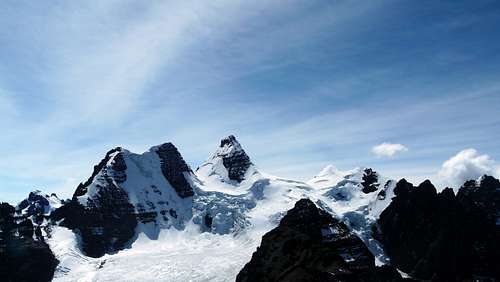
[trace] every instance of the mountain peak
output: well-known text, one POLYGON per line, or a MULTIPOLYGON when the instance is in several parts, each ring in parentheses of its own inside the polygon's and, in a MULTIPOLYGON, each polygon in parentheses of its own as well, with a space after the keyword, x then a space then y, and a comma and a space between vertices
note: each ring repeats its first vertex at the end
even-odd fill
POLYGON ((232 182, 241 183, 245 178, 245 176, 253 164, 248 156, 234 135, 229 135, 221 140, 220 144, 216 151, 208 160, 203 163, 197 171, 197 173, 202 179, 213 176, 217 177, 224 182, 232 182))
POLYGON ((220 146, 219 147, 215 153, 215 155, 220 156, 227 156, 237 154, 235 153, 243 154, 248 158, 240 143, 238 141, 234 135, 229 135, 221 140, 220 142, 220 146))
POLYGON ((227 145, 236 145, 240 146, 240 143, 239 143, 234 135, 229 135, 221 140, 220 148, 221 146, 221 148, 227 145))
POLYGON ((340 175, 340 174, 344 175, 346 173, 344 172, 339 170, 335 165, 331 164, 323 168, 317 176, 314 177, 321 177, 333 175, 340 175))
POLYGON ((336 185, 348 175, 350 171, 342 171, 338 169, 335 165, 331 164, 323 168, 318 174, 308 181, 308 184, 314 187, 319 188, 323 188, 332 187, 336 185))

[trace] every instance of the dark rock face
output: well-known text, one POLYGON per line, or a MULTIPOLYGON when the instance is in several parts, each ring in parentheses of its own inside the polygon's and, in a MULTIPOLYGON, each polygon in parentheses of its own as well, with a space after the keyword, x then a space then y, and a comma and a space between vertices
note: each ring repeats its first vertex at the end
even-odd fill
POLYGON ((78 201, 74 199, 55 211, 51 215, 51 219, 56 222, 61 221, 59 225, 69 228, 78 234, 81 239, 81 247, 84 253, 91 257, 99 257, 107 253, 113 253, 126 247, 128 242, 134 237, 137 220, 133 206, 129 203, 127 194, 122 190, 114 185, 111 181, 108 186, 102 187, 97 196, 88 200, 87 206, 81 205, 78 201))
POLYGON ((168 181, 174 188, 177 193, 181 198, 185 198, 190 197, 194 195, 193 189, 190 184, 185 178, 184 173, 188 173, 192 172, 188 165, 186 163, 177 149, 172 143, 166 143, 158 147, 157 153, 161 161, 161 166, 162 172, 165 177, 168 181))
POLYGON ((23 218, 19 219, 15 217, 15 208, 6 203, 0 203, 0 281, 51 281, 56 267, 59 262, 55 257, 46 243, 42 240, 34 240, 33 235, 35 231, 31 221, 23 218))
POLYGON ((122 149, 118 148, 107 153, 105 158, 96 166, 92 175, 85 183, 79 185, 74 195, 72 200, 66 203, 60 208, 54 211, 50 216, 53 222, 60 222, 60 225, 69 228, 79 235, 82 243, 81 248, 86 255, 93 257, 99 257, 107 253, 112 253, 125 248, 130 240, 134 237, 137 220, 134 207, 130 202, 127 193, 115 184, 115 182, 120 183, 126 180, 126 165, 120 152, 116 154, 111 165, 111 171, 106 166, 114 153, 118 152, 122 149), (99 177, 98 191, 96 195, 88 196, 87 201, 85 206, 79 202, 78 197, 86 195, 88 188, 96 177, 99 177))
POLYGON ((263 236, 261 245, 253 255, 251 261, 247 263, 238 275, 236 281, 371 281, 398 281, 402 280, 396 270, 390 267, 376 268, 374 264, 374 257, 359 238, 350 232, 344 224, 338 221, 322 210, 317 208, 314 203, 307 199, 302 199, 296 203, 295 207, 282 219, 279 226, 263 236))
POLYGON ((361 183, 363 187, 362 191, 367 194, 378 190, 378 185, 379 187, 378 181, 378 177, 376 172, 370 168, 368 168, 364 170, 364 174, 362 178, 362 183, 361 183))
POLYGON ((438 194, 430 181, 425 181, 417 187, 403 179, 398 182, 394 191, 396 196, 387 209, 383 211, 378 222, 380 231, 379 239, 384 245, 384 249, 395 266, 416 278, 423 279, 432 279, 436 281, 495 281, 500 279, 500 272, 498 263, 500 259, 500 232, 498 223, 500 200, 500 184, 498 180, 492 177, 486 176, 478 183, 472 181, 466 182, 456 196, 449 187, 438 194))
POLYGON ((223 160, 223 165, 227 170, 229 179, 239 182, 243 181, 245 174, 248 169, 252 164, 249 157, 242 148, 234 136, 231 135, 221 140, 220 148, 223 148, 225 146, 231 146, 235 147, 235 149, 226 154, 222 156, 223 160))

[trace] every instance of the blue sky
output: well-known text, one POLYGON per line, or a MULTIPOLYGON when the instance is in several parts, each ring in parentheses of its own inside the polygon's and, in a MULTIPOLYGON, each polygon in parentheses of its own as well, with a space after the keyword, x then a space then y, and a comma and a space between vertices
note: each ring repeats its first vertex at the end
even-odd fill
MULTIPOLYGON (((495 1, 112 1, 15 1, 0 2, 0 200, 18 201, 35 188, 70 196, 77 184, 89 176, 94 166, 110 148, 120 145, 140 153, 155 145, 172 140, 193 169, 212 153, 222 137, 234 133, 257 165, 264 171, 285 177, 307 180, 329 163, 346 170, 356 166, 371 166, 387 176, 408 178, 416 182, 429 178, 439 182, 443 163, 464 149, 475 148, 477 158, 467 162, 476 168, 483 164, 495 172, 500 155, 500 4, 495 1), (407 150, 388 156, 375 155, 371 148, 384 142, 404 145, 407 150)), ((460 162, 454 167, 465 167, 460 162)))

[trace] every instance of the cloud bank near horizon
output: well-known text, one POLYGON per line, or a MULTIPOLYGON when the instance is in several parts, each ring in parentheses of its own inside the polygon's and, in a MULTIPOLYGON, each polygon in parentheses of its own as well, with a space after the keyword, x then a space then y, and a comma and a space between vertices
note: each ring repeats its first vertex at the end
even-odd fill
POLYGON ((447 185, 452 186, 456 190, 466 181, 471 180, 475 180, 484 175, 490 175, 500 177, 500 166, 489 156, 484 154, 482 155, 478 153, 475 149, 470 148, 461 151, 443 163, 442 167, 438 174, 439 178, 447 185))

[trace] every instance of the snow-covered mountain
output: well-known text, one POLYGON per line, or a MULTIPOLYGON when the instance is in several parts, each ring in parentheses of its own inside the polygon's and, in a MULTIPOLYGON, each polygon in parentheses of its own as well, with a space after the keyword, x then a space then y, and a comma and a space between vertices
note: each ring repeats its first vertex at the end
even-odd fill
POLYGON ((116 148, 108 152, 98 165, 94 166, 94 171, 89 179, 78 186, 71 201, 53 213, 52 218, 62 226, 69 228, 80 236, 83 253, 92 257, 99 257, 107 253, 113 253, 127 247, 139 233, 145 233, 148 237, 155 239, 162 228, 172 228, 183 230, 187 222, 192 218, 192 211, 195 176, 174 145, 169 143, 154 147, 142 154, 136 154, 122 148, 116 148))
MULTIPOLYGON (((222 139, 215 151, 194 173, 188 166, 175 146, 170 143, 155 146, 140 155, 121 148, 116 148, 108 152, 101 162, 94 167, 94 171, 89 179, 78 186, 71 200, 51 215, 52 219, 60 226, 54 227, 48 241, 60 262, 55 274, 56 280, 71 280, 82 275, 107 280, 107 271, 115 271, 121 267, 134 267, 125 261, 129 256, 136 256, 145 262, 154 257, 168 261, 172 260, 171 254, 156 253, 162 247, 149 249, 152 243, 158 246, 164 246, 178 253, 194 252, 193 247, 198 245, 200 259, 208 254, 209 242, 231 247, 218 249, 230 260, 225 264, 215 264, 211 266, 215 272, 225 273, 224 277, 216 275, 216 280, 232 280, 258 245, 263 234, 277 226, 280 220, 300 198, 309 198, 349 225, 359 224, 358 233, 366 231, 371 220, 361 221, 367 210, 378 203, 385 187, 382 182, 386 180, 367 168, 343 172, 327 167, 316 177, 307 183, 276 177, 260 171, 233 135, 222 139), (186 244, 170 245, 173 236, 186 244), (143 248, 147 248, 147 258, 141 255, 143 248), (116 261, 112 268, 108 261, 116 261)), ((195 279, 195 273, 172 269, 157 275, 167 280, 176 280, 174 273, 178 275, 178 280, 195 279)), ((362 239, 367 241, 372 238, 366 233, 362 239)), ((143 266, 144 271, 148 271, 149 267, 143 266)))
MULTIPOLYGON (((233 135, 227 137, 222 139, 219 146, 211 157, 204 162, 196 171, 197 176, 208 184, 214 183, 220 187, 220 182, 237 187, 243 182, 248 181, 252 181, 252 178, 259 173, 255 166, 240 144, 233 135)), ((230 188, 223 192, 230 192, 233 190, 230 188)))
POLYGON ((132 153, 125 149, 118 148, 109 152, 103 160, 104 164, 95 176, 91 178, 88 184, 80 186, 75 193, 74 198, 81 204, 85 206, 103 206, 99 201, 108 193, 115 193, 124 201, 133 206, 133 212, 137 215, 138 223, 146 225, 141 226, 141 230, 148 227, 153 229, 174 227, 181 230, 187 221, 191 218, 192 198, 194 194, 193 173, 173 144, 166 143, 159 146, 153 147, 143 154, 132 153))
MULTIPOLYGON (((194 174, 173 144, 169 143, 154 147, 142 154, 136 154, 122 148, 112 149, 95 168, 91 177, 77 188, 70 203, 52 214, 61 227, 55 227, 52 236, 48 241, 60 262, 55 277, 61 280, 70 280, 90 272, 99 273, 100 280, 106 280, 107 264, 101 265, 102 261, 121 260, 122 255, 139 252, 144 245, 149 247, 152 238, 157 246, 165 244, 179 253, 193 252, 192 247, 199 246, 200 258, 209 254, 206 248, 218 242, 236 249, 220 249, 230 261, 225 264, 212 265, 214 271, 221 270, 221 276, 215 280, 232 280, 259 243, 262 235, 277 225, 283 216, 299 199, 310 196, 315 192, 312 187, 302 182, 284 179, 260 172, 233 135, 223 139, 213 154, 194 174), (171 236, 180 237, 185 244, 170 246, 171 236), (64 227, 74 231, 69 233, 64 227)), ((157 275, 172 282, 178 274, 179 281, 191 278, 197 280, 188 273, 178 269, 157 275)), ((148 251, 147 261, 162 247, 148 251)), ((162 253, 157 255, 166 260, 174 258, 162 253)), ((124 267, 132 267, 125 262, 118 264, 124 267)), ((115 265, 113 269, 121 267, 115 265)))
POLYGON ((78 186, 71 200, 61 201, 54 195, 47 196, 35 191, 17 206, 17 215, 34 226, 38 244, 49 247, 58 262, 53 281, 113 281, 125 275, 131 281, 233 281, 238 273, 250 259, 265 233, 276 228, 287 213, 301 199, 306 199, 341 222, 349 229, 349 236, 357 235, 373 255, 377 265, 390 263, 382 245, 373 237, 381 214, 390 205, 395 193, 396 182, 369 168, 356 168, 345 172, 329 165, 307 183, 273 176, 261 171, 233 135, 223 138, 213 154, 194 171, 189 167, 176 147, 171 142, 156 146, 139 155, 120 147, 110 150, 96 166, 90 178, 78 186), (36 233, 38 227, 44 231, 36 233))

